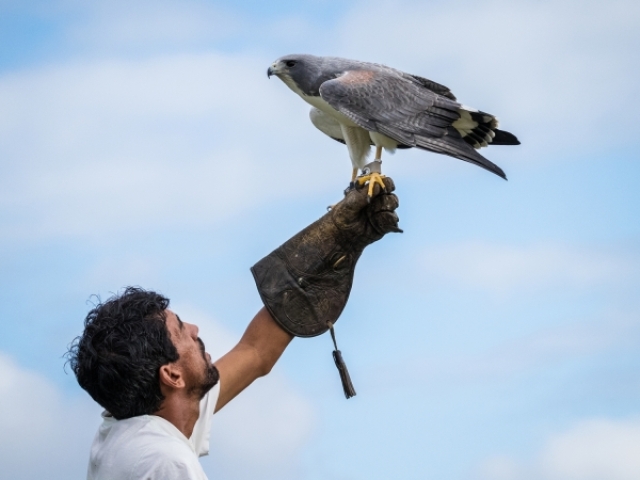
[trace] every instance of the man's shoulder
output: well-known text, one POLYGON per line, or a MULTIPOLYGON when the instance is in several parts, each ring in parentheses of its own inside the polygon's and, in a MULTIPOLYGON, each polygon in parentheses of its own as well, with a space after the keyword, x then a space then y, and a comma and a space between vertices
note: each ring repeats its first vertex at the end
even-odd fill
POLYGON ((151 415, 145 415, 122 420, 106 422, 99 430, 94 446, 99 449, 114 450, 123 455, 132 454, 139 456, 148 452, 165 453, 169 455, 176 454, 182 454, 183 450, 193 453, 190 448, 187 439, 181 434, 177 428, 162 418, 151 415))
POLYGON ((197 457, 187 441, 172 424, 159 417, 146 415, 123 420, 105 420, 98 433, 92 447, 88 478, 103 479, 103 472, 109 472, 109 478, 200 478, 199 473, 201 469, 197 457))

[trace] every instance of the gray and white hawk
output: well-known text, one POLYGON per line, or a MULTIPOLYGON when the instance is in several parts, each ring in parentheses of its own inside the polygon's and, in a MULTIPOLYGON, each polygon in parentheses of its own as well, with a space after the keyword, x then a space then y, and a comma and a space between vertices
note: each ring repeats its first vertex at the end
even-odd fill
MULTIPOLYGON (((356 179, 357 172, 364 169, 371 145, 376 145, 375 161, 381 161, 382 148, 393 153, 396 148, 415 147, 447 155, 472 163, 506 179, 502 169, 479 154, 476 150, 487 145, 519 145, 518 139, 511 133, 498 129, 498 119, 493 115, 462 105, 447 87, 422 77, 406 73, 383 65, 333 57, 321 57, 304 54, 281 56, 267 70, 268 77, 275 75, 312 107, 310 117, 313 124, 324 133, 347 146, 353 167, 352 182, 356 179)), ((370 193, 375 183, 382 183, 379 173, 357 178, 362 183, 369 181, 370 193)))

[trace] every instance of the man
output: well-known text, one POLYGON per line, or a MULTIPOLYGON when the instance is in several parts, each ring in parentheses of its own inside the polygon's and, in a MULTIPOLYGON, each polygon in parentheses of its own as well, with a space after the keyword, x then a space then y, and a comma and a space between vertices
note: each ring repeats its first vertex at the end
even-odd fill
POLYGON ((84 333, 74 341, 69 353, 70 363, 79 383, 105 410, 102 423, 92 445, 87 478, 93 480, 132 480, 207 479, 197 459, 209 451, 209 433, 212 416, 257 378, 269 372, 294 336, 314 336, 332 329, 347 301, 351 286, 355 264, 364 248, 390 231, 399 231, 395 209, 398 205, 391 179, 385 180, 386 191, 376 190, 371 200, 363 188, 353 189, 325 215, 256 264, 252 269, 264 306, 254 317, 237 345, 213 364, 198 334, 198 327, 183 320, 169 308, 169 299, 157 293, 129 287, 123 293, 95 306, 86 317, 84 333))

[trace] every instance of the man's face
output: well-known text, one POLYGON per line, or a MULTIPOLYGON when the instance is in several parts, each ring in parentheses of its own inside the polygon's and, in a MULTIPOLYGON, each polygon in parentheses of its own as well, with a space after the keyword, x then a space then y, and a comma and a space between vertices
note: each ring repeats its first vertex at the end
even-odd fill
POLYGON ((205 350, 204 342, 198 337, 199 328, 195 325, 184 322, 171 310, 166 310, 166 323, 172 342, 176 348, 180 357, 176 363, 182 368, 189 393, 195 394, 200 400, 217 382, 218 376, 216 368, 212 363, 210 355, 205 350))

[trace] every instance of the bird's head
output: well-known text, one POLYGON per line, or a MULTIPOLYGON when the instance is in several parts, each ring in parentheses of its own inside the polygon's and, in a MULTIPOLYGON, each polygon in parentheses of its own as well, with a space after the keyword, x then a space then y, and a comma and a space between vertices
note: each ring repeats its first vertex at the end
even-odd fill
POLYGON ((275 75, 291 88, 298 93, 309 95, 318 94, 315 91, 319 85, 318 81, 320 80, 323 57, 319 57, 305 54, 294 54, 281 57, 273 62, 267 71, 268 77, 275 75))
POLYGON ((309 55, 295 54, 281 57, 273 62, 272 65, 268 68, 267 73, 268 77, 275 75, 282 79, 284 77, 291 77, 305 68, 309 55))

